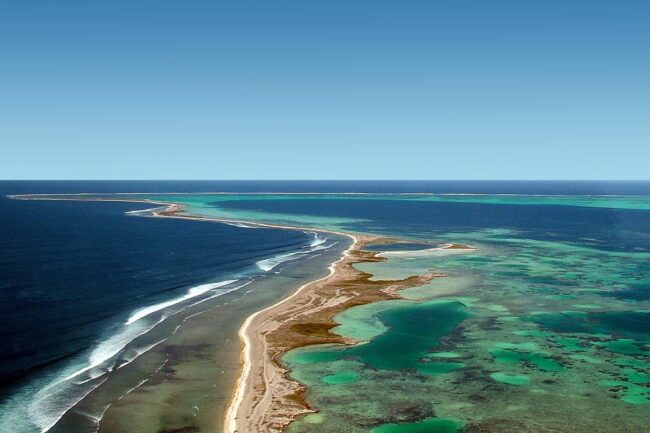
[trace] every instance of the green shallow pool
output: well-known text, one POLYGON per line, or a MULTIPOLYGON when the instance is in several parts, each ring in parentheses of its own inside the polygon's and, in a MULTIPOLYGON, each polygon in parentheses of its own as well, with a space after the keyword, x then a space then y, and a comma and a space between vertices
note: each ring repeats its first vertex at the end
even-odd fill
POLYGON ((322 377, 322 381, 327 384, 332 385, 336 385, 347 384, 355 382, 359 380, 360 376, 358 373, 352 372, 343 371, 338 373, 333 374, 322 377))
POLYGON ((428 419, 416 423, 394 424, 389 424, 372 429, 370 433, 455 433, 459 431, 462 424, 454 420, 438 419, 428 419))

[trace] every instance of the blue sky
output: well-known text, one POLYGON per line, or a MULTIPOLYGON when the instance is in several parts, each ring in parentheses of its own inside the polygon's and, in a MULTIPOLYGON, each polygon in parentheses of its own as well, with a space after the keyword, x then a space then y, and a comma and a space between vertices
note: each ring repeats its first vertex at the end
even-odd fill
POLYGON ((555 0, 359 1, 197 1, 187 0, 37 1, 0 1, 0 179, 646 179, 650 178, 650 1, 555 0))

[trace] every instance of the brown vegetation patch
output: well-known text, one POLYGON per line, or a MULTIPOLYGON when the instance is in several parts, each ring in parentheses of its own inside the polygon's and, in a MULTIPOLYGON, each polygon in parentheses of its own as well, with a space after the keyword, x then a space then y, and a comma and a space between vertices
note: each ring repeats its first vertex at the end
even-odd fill
POLYGON ((291 325, 290 329, 300 334, 307 336, 317 336, 322 337, 337 338, 336 334, 331 333, 330 330, 336 325, 332 323, 300 323, 291 325))

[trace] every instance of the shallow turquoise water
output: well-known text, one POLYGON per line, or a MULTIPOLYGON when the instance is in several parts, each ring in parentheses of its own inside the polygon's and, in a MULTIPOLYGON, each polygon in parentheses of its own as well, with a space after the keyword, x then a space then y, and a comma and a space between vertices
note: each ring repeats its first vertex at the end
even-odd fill
POLYGON ((414 423, 396 424, 389 424, 372 429, 370 433, 456 433, 460 428, 461 424, 453 420, 437 419, 431 419, 414 423))

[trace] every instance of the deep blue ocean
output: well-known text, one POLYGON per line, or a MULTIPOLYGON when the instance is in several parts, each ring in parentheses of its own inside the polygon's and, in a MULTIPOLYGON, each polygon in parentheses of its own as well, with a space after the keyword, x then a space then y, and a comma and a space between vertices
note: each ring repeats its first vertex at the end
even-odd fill
POLYGON ((373 199, 368 201, 330 198, 326 200, 303 198, 299 200, 235 200, 218 202, 219 207, 234 210, 251 210, 283 214, 307 214, 320 217, 344 217, 357 219, 362 222, 347 224, 345 228, 352 231, 425 236, 455 232, 459 233, 488 229, 505 229, 513 231, 521 237, 540 240, 563 241, 611 250, 626 251, 650 251, 650 210, 602 208, 556 205, 532 205, 407 201, 373 199))
MULTIPOLYGON (((226 281, 256 270, 255 262, 294 250, 309 243, 312 237, 302 232, 277 230, 248 230, 222 224, 127 216, 125 212, 152 207, 145 204, 106 202, 42 201, 9 200, 4 195, 36 191, 71 192, 86 188, 83 183, 31 183, 1 182, 0 187, 0 314, 3 320, 0 335, 3 349, 0 353, 0 394, 9 392, 13 386, 39 370, 90 349, 110 332, 113 325, 124 322, 137 309, 185 296, 189 289, 201 283, 226 281)), ((117 186, 113 183, 92 183, 87 188, 105 191, 117 186)))

